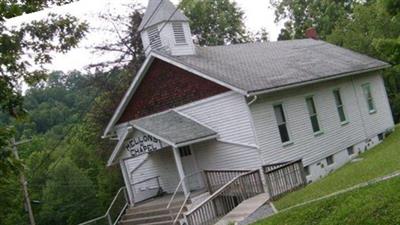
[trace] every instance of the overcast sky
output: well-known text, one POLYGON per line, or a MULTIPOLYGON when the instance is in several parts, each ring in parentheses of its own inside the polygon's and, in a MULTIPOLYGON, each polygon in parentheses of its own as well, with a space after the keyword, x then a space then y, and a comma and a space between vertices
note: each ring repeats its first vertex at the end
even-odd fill
MULTIPOLYGON (((88 22, 90 26, 90 32, 80 44, 79 48, 73 50, 64 55, 59 54, 54 57, 53 64, 47 67, 52 70, 60 70, 67 71, 76 69, 80 70, 89 64, 107 60, 116 56, 110 55, 100 55, 93 52, 92 46, 117 38, 113 24, 99 18, 99 14, 106 12, 110 12, 115 15, 127 16, 129 13, 127 4, 138 3, 146 8, 148 0, 80 0, 80 1, 63 6, 45 10, 45 11, 27 15, 12 19, 9 24, 17 24, 35 19, 40 19, 46 16, 50 11, 61 14, 68 13, 88 22), (110 30, 111 32, 104 31, 104 28, 110 30)), ((255 32, 262 28, 266 28, 270 35, 270 40, 276 41, 281 25, 274 23, 274 10, 269 3, 269 0, 234 0, 245 13, 245 23, 248 29, 255 32)), ((180 0, 170 0, 176 5, 180 0)), ((122 26, 115 29, 122 29, 122 26)))

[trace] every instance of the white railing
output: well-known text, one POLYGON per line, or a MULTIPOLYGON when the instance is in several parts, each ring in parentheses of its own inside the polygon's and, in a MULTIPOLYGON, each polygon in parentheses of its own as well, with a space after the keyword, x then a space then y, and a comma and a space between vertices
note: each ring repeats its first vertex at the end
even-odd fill
POLYGON ((104 215, 85 222, 78 224, 81 225, 116 225, 128 206, 129 205, 129 201, 126 190, 126 187, 121 187, 118 191, 106 212, 104 215))

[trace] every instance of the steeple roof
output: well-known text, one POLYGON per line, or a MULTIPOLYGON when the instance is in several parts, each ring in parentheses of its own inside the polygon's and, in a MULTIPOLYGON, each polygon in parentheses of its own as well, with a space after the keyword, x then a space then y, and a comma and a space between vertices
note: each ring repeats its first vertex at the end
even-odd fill
POLYGON ((139 31, 165 21, 189 21, 189 19, 182 13, 178 10, 176 10, 176 7, 168 0, 149 0, 149 1, 145 14, 139 27, 139 31))

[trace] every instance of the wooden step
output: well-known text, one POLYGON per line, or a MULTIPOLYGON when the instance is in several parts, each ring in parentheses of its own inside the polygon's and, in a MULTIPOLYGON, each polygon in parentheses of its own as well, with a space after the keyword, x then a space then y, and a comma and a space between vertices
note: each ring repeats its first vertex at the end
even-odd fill
POLYGON ((125 221, 123 221, 119 222, 119 225, 171 225, 173 224, 173 220, 166 220, 168 221, 156 222, 151 223, 137 224, 133 222, 125 221))
MULTIPOLYGON (((131 208, 127 209, 128 212, 135 211, 145 211, 153 209, 166 209, 168 203, 159 203, 157 204, 150 204, 138 205, 131 208)), ((183 203, 183 201, 175 201, 171 203, 170 208, 176 207, 180 207, 183 203)))
MULTIPOLYGON (((179 212, 180 208, 180 206, 178 207, 174 207, 169 209, 163 208, 157 209, 139 210, 132 210, 128 211, 128 209, 123 217, 124 218, 131 218, 129 219, 147 217, 152 216, 170 214, 175 214, 179 212)), ((187 209, 185 206, 184 211, 188 210, 187 209)))
MULTIPOLYGON (((139 218, 131 219, 122 219, 121 222, 125 222, 133 224, 146 224, 151 223, 167 221, 176 219, 177 214, 163 214, 165 215, 160 215, 148 217, 139 218)), ((180 215, 179 218, 183 218, 183 215, 180 215)))

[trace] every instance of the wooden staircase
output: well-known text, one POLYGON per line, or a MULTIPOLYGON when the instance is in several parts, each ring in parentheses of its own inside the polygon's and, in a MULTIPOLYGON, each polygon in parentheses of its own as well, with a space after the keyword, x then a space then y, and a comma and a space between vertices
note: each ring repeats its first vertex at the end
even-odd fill
MULTIPOLYGON (((165 198, 162 197, 157 199, 151 200, 146 203, 135 206, 127 209, 125 213, 122 217, 119 223, 121 225, 172 225, 183 203, 184 199, 178 199, 173 202, 172 203, 169 209, 167 209, 168 201, 164 200, 168 198, 165 198)), ((188 210, 186 206, 184 206, 183 211, 179 219, 183 218, 182 214, 188 210)))

